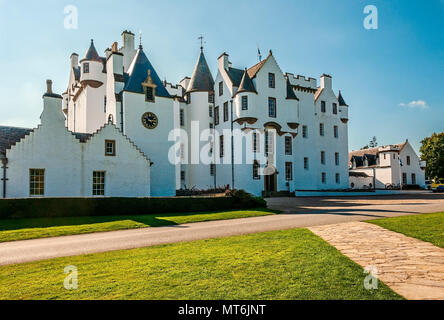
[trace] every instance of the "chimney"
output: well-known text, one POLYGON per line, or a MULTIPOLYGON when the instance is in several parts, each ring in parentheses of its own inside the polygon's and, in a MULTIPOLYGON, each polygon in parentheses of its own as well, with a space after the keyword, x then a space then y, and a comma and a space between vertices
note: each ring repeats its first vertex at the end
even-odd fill
POLYGON ((330 75, 324 74, 323 74, 320 79, 320 86, 321 88, 332 89, 332 77, 330 75))
POLYGON ((79 57, 77 53, 72 53, 71 57, 70 58, 71 64, 71 68, 78 67, 79 60, 78 57, 79 57))
POLYGON ((46 92, 43 96, 43 111, 41 115, 41 124, 50 127, 65 127, 65 117, 62 110, 62 102, 63 98, 60 95, 53 93, 52 84, 52 80, 47 80, 46 83, 47 87, 46 92))
POLYGON ((52 80, 48 79, 46 82, 47 86, 47 90, 46 93, 49 94, 53 94, 52 89, 52 80))
POLYGON ((134 50, 135 48, 135 37, 133 33, 129 31, 125 30, 122 34, 122 46, 127 50, 134 50))
POLYGON ((223 69, 228 70, 230 63, 228 59, 228 54, 224 52, 220 57, 219 55, 218 62, 218 67, 221 71, 223 69))

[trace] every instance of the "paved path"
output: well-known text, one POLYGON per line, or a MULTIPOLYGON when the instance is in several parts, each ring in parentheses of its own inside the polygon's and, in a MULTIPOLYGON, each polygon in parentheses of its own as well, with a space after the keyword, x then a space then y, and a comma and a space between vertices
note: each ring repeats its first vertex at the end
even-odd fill
POLYGON ((377 277, 399 294, 408 299, 444 299, 444 250, 431 244, 380 227, 372 224, 360 222, 352 222, 333 225, 309 227, 310 230, 334 246, 349 258, 365 268, 371 266, 376 267, 377 277))
POLYGON ((372 197, 334 198, 280 198, 268 200, 269 207, 284 210, 284 214, 269 216, 188 224, 167 227, 126 230, 70 236, 0 243, 0 265, 20 263, 60 257, 150 246, 161 244, 238 235, 266 231, 323 225, 354 221, 360 221, 377 218, 429 212, 444 211, 444 195, 420 195, 372 197))

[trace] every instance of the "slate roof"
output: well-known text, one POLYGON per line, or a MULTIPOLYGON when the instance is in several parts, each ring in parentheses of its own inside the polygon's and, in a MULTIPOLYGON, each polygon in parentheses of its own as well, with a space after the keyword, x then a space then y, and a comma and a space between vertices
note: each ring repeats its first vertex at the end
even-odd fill
POLYGON ((151 77, 153 81, 157 86, 155 92, 156 96, 165 97, 171 97, 165 87, 163 83, 160 79, 154 68, 143 51, 142 47, 139 47, 133 61, 130 66, 128 70, 128 79, 125 75, 125 84, 124 91, 127 91, 139 93, 144 93, 142 83, 146 80, 147 76, 148 69, 152 70, 151 71, 151 77))
POLYGON ((93 39, 91 39, 91 43, 89 48, 86 53, 83 59, 81 60, 86 60, 102 62, 103 64, 103 60, 99 55, 94 45, 93 39))
MULTIPOLYGON (((10 149, 13 146, 30 133, 34 131, 34 129, 24 128, 5 126, 0 126, 0 155, 6 155, 6 150, 10 149)), ((81 143, 85 143, 92 134, 84 133, 71 132, 81 143)))
POLYGON ((295 94, 293 88, 290 83, 289 79, 287 77, 287 95, 286 99, 292 99, 296 100, 300 101, 299 100, 295 94))
POLYGON ((194 69, 187 91, 188 92, 198 91, 202 91, 213 92, 214 90, 214 81, 203 52, 201 51, 197 62, 194 69))
POLYGON ((238 91, 235 93, 250 92, 257 93, 256 88, 255 90, 254 84, 250 77, 249 77, 246 69, 245 68, 241 81, 239 85, 238 91))
POLYGON ((337 97, 339 104, 339 106, 348 106, 342 96, 341 91, 339 91, 338 98, 337 97))
POLYGON ((244 73, 244 70, 233 68, 229 67, 227 72, 229 76, 234 87, 239 87, 240 84, 244 73))
POLYGON ((79 81, 80 79, 80 67, 73 67, 73 71, 74 75, 76 81, 79 81))
MULTIPOLYGON (((352 151, 349 154, 349 163, 351 166, 352 159, 355 159, 357 166, 358 167, 359 167, 363 166, 364 162, 365 158, 366 159, 368 160, 368 164, 369 166, 376 165, 377 163, 377 159, 380 152, 380 148, 385 147, 383 146, 379 146, 377 147, 352 151)), ((401 152, 407 143, 407 140, 406 142, 399 144, 389 145, 394 148, 392 151, 401 152)))
POLYGON ((13 127, 4 126, 0 126, 0 156, 1 154, 5 155, 6 154, 6 150, 9 149, 27 135, 31 132, 33 131, 33 129, 13 127))

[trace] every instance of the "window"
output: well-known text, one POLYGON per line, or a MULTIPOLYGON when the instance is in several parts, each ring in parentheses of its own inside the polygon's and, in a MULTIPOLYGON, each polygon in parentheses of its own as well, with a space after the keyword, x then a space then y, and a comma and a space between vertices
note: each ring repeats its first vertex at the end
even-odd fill
POLYGON ((396 159, 396 156, 394 152, 393 157, 393 159, 396 159))
POLYGON ((326 111, 326 105, 325 101, 321 101, 321 112, 325 113, 326 111))
POLYGON ((107 99, 105 95, 104 98, 104 113, 106 113, 107 99))
POLYGON ((321 174, 321 181, 324 185, 326 182, 326 174, 327 173, 323 172, 321 174))
POLYGON ((185 172, 183 169, 181 172, 181 181, 185 181, 185 172))
POLYGON ((259 148, 257 147, 259 146, 258 139, 258 134, 255 132, 253 132, 252 137, 252 148, 254 153, 260 152, 259 148))
POLYGON ((276 117, 276 99, 271 97, 268 98, 268 103, 269 117, 277 118, 276 117))
POLYGON ((105 194, 105 172, 103 171, 94 171, 93 174, 93 179, 92 192, 93 196, 104 196, 105 194))
POLYGON ((309 169, 309 159, 308 157, 304 157, 304 169, 307 170, 309 169))
POLYGON ((335 154, 335 165, 338 166, 339 164, 339 154, 337 151, 335 154))
POLYGON ((210 164, 210 176, 214 176, 215 174, 215 164, 210 164))
POLYGON ((246 96, 242 96, 242 110, 248 110, 248 97, 246 96))
POLYGON ((154 88, 150 87, 144 87, 146 88, 145 95, 145 100, 148 102, 154 102, 154 88))
POLYGON ((383 156, 384 160, 386 160, 386 153, 384 153, 383 156))
POLYGON ((334 103, 332 105, 333 114, 337 114, 337 105, 338 104, 334 103))
POLYGON ((307 126, 303 125, 305 126, 302 126, 302 136, 303 138, 307 138, 308 136, 307 126))
POLYGON ((220 147, 219 145, 220 151, 220 156, 221 158, 224 157, 224 137, 222 134, 220 137, 220 147))
POLYGON ((286 181, 290 181, 293 180, 293 173, 292 166, 292 162, 286 162, 285 165, 285 175, 286 181))
POLYGON ((187 104, 190 104, 191 102, 191 95, 189 92, 186 96, 186 100, 187 104))
POLYGON ((324 136, 324 124, 322 123, 321 122, 319 127, 320 131, 320 136, 324 136))
POLYGON ((286 136, 285 139, 285 154, 287 155, 291 155, 292 153, 292 138, 290 136, 286 136))
POLYGON ((212 119, 213 115, 213 108, 210 104, 209 109, 209 117, 211 117, 212 119))
POLYGON ((406 173, 402 173, 402 184, 407 184, 407 174, 406 173))
POLYGON ((181 143, 180 146, 180 156, 181 160, 184 160, 185 158, 185 147, 184 143, 181 143))
POLYGON ((214 121, 215 125, 218 125, 219 123, 219 108, 217 105, 214 110, 215 112, 214 117, 214 121))
POLYGON ((269 88, 275 88, 275 74, 273 73, 269 73, 268 76, 269 88))
POLYGON ((253 178, 254 180, 258 180, 260 179, 259 170, 260 166, 258 162, 258 161, 255 160, 253 163, 252 170, 253 168, 253 178))
POLYGON ((209 123, 209 127, 210 129, 214 129, 214 127, 213 123, 209 123))
POLYGON ((30 169, 30 179, 29 177, 30 185, 30 196, 43 196, 44 194, 44 178, 45 170, 43 169, 30 169))
POLYGON ((321 164, 323 164, 324 166, 325 162, 325 151, 321 151, 321 164))
POLYGON ((115 140, 105 140, 105 156, 115 156, 116 154, 116 144, 115 140))
POLYGON ((180 125, 183 126, 185 125, 184 112, 184 111, 182 108, 180 111, 180 125))
POLYGON ((411 183, 413 184, 416 184, 416 174, 414 173, 411 174, 411 181, 412 179, 411 183))
POLYGON ((410 156, 408 156, 407 155, 406 160, 407 165, 410 165, 410 156))
POLYGON ((222 96, 223 94, 223 82, 219 82, 219 96, 222 96))
POLYGON ((336 184, 339 184, 340 182, 340 175, 341 174, 337 173, 336 172, 335 177, 336 184))
POLYGON ((83 73, 89 73, 89 63, 84 63, 83 68, 83 73))
POLYGON ((224 122, 228 121, 228 102, 225 102, 223 106, 223 114, 224 122))
POLYGON ((338 138, 338 126, 334 126, 334 137, 337 138, 338 138))
POLYGON ((208 93, 208 102, 210 103, 214 103, 214 93, 208 93))
POLYGON ((273 132, 265 131, 265 155, 273 154, 274 150, 274 144, 273 146, 274 139, 273 141, 274 137, 273 132))

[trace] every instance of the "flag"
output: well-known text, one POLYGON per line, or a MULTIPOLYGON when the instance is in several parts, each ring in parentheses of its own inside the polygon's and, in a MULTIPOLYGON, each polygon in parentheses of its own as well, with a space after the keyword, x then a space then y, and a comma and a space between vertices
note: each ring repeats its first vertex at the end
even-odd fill
POLYGON ((262 60, 262 56, 259 48, 258 46, 258 58, 260 62, 262 60))
POLYGON ((400 157, 398 157, 400 166, 402 167, 403 165, 402 161, 400 157))

